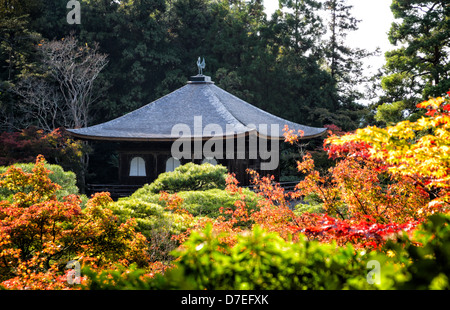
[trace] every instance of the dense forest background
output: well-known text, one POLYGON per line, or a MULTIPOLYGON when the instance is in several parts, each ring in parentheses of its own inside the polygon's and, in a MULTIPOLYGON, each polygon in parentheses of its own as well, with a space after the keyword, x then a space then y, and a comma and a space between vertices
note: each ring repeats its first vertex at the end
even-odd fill
POLYGON ((391 42, 399 48, 386 53, 386 65, 374 76, 365 76, 363 59, 378 52, 348 47, 345 35, 358 29, 358 16, 354 16, 346 0, 279 0, 279 8, 270 17, 265 14, 262 0, 84 0, 76 1, 54 0, 0 0, 0 131, 5 132, 21 131, 30 126, 36 126, 48 132, 60 127, 78 127, 92 125, 113 119, 142 106, 184 85, 190 76, 197 74, 196 61, 199 56, 206 59, 205 75, 210 75, 218 86, 273 114, 301 124, 313 126, 335 125, 345 131, 372 124, 381 126, 415 116, 417 103, 431 96, 438 96, 450 88, 449 42, 450 38, 449 5, 446 1, 420 1, 392 0, 391 10, 396 20, 388 34, 391 42), (68 15, 72 8, 67 2, 80 3, 81 20, 79 24, 68 24, 68 15), (61 61, 62 50, 72 57, 68 62, 61 61), (72 68, 78 68, 72 77, 72 68), (372 104, 362 105, 363 100, 372 104))
POLYGON ((45 76, 46 70, 36 46, 43 40, 60 40, 73 34, 81 45, 93 46, 95 42, 99 44, 99 52, 106 54, 108 62, 97 78, 94 93, 99 95, 90 107, 88 125, 106 121, 138 108, 184 85, 189 77, 197 73, 195 62, 199 56, 206 58, 205 74, 210 75, 218 86, 271 113, 296 122, 316 126, 333 123, 347 130, 356 128, 362 119, 364 108, 357 102, 363 96, 357 86, 363 80, 361 59, 370 52, 351 49, 345 45, 345 34, 357 28, 357 21, 343 1, 280 1, 281 9, 267 17, 261 0, 244 1, 178 0, 140 0, 110 1, 98 0, 80 1, 81 23, 70 25, 65 18, 71 9, 65 8, 68 1, 54 0, 1 0, 1 30, 2 43, 0 61, 2 68, 0 77, 1 91, 2 126, 4 130, 16 130, 33 123, 33 119, 22 121, 18 102, 23 98, 8 89, 26 76, 35 75, 45 76), (321 16, 332 16, 327 25, 321 16))

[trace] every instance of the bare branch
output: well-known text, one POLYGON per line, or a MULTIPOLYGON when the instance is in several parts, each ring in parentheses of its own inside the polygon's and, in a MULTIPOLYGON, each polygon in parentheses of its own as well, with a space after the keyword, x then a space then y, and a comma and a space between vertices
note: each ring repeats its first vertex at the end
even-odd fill
POLYGON ((80 47, 76 38, 72 35, 67 38, 57 41, 52 41, 42 44, 40 47, 44 60, 44 64, 47 65, 49 72, 58 84, 67 109, 70 113, 74 128, 84 127, 88 125, 88 116, 89 108, 93 101, 92 93, 95 80, 100 72, 107 64, 107 55, 98 52, 98 43, 91 47, 87 45, 80 47))
POLYGON ((48 83, 45 79, 36 77, 27 77, 18 82, 11 90, 22 98, 18 103, 19 108, 23 113, 26 119, 33 119, 37 121, 39 127, 49 132, 61 126, 68 126, 67 116, 62 105, 62 97, 54 86, 48 83))

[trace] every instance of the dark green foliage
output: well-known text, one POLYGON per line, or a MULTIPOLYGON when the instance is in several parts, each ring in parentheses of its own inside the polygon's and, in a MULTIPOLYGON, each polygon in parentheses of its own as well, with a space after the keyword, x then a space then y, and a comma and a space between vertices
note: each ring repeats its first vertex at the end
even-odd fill
POLYGON ((151 288, 148 281, 143 280, 142 276, 146 274, 145 270, 139 269, 133 264, 126 268, 119 264, 116 270, 112 270, 104 271, 99 273, 87 267, 82 269, 81 273, 89 278, 89 284, 85 288, 92 290, 142 290, 151 288))
MULTIPOLYGON (((227 172, 226 168, 220 165, 214 166, 208 163, 198 165, 190 163, 177 167, 174 171, 161 174, 154 182, 139 189, 129 197, 120 199, 111 206, 114 212, 124 219, 132 217, 137 220, 139 229, 144 235, 149 236, 151 229, 157 226, 161 226, 164 222, 172 224, 178 222, 177 226, 173 226, 171 233, 180 233, 185 227, 176 220, 181 216, 165 210, 166 205, 166 201, 160 199, 160 192, 165 191, 169 193, 176 193, 183 201, 180 207, 195 216, 207 216, 211 218, 215 218, 220 215, 220 208, 234 208, 234 203, 238 200, 242 199, 241 195, 228 193, 225 189, 225 180, 227 176, 227 172)), ((246 202, 249 209, 256 209, 259 198, 256 194, 247 189, 243 189, 244 201, 246 202)))
POLYGON ((45 68, 35 56, 39 35, 48 40, 60 40, 73 32, 81 45, 99 43, 100 52, 108 55, 108 64, 97 78, 94 94, 105 94, 91 105, 90 113, 91 125, 110 120, 144 105, 184 85, 189 77, 197 73, 195 62, 198 56, 206 58, 205 74, 212 76, 218 85, 247 101, 278 116, 308 125, 320 126, 330 123, 356 128, 359 114, 344 112, 353 108, 336 105, 337 91, 332 75, 324 66, 326 55, 323 36, 326 26, 319 17, 320 1, 282 1, 281 6, 289 11, 278 11, 268 19, 261 0, 243 1, 180 0, 120 1, 80 0, 82 20, 80 25, 67 25, 65 3, 57 0, 33 0, 24 5, 19 1, 0 1, 0 5, 9 6, 14 2, 14 10, 5 10, 0 29, 6 38, 3 34, 0 62, 9 69, 2 74, 2 109, 7 112, 9 128, 23 126, 15 120, 21 115, 14 109, 17 99, 8 90, 24 72, 34 67, 39 72, 45 72, 45 68), (13 63, 9 60, 11 55, 16 56, 13 63))
POLYGON ((450 215, 440 214, 436 214, 429 217, 412 239, 405 235, 399 237, 393 242, 389 242, 386 247, 395 253, 395 259, 406 265, 403 271, 405 277, 405 281, 396 281, 397 288, 402 289, 450 289, 450 284, 449 280, 450 272, 450 215))
POLYGON ((186 289, 242 289, 259 290, 294 289, 329 289, 358 288, 369 287, 365 280, 366 270, 362 259, 356 255, 351 247, 344 248, 303 240, 293 244, 285 241, 275 234, 268 234, 256 226, 248 235, 238 237, 238 243, 232 248, 221 245, 219 241, 208 228, 201 233, 194 233, 186 244, 185 250, 181 250, 176 253, 180 258, 176 269, 169 271, 166 276, 168 286, 186 289))
MULTIPOLYGON (((450 24, 448 20, 450 13, 450 7, 447 2, 438 0, 427 1, 393 0, 391 6, 391 10, 397 20, 393 23, 389 32, 389 42, 399 47, 385 54, 386 60, 385 71, 381 83, 385 94, 379 99, 379 104, 403 102, 403 109, 412 114, 417 112, 416 104, 424 100, 428 100, 429 96, 438 97, 450 89, 449 76, 450 72, 449 53, 450 24)), ((391 121, 387 117, 386 122, 391 121)))

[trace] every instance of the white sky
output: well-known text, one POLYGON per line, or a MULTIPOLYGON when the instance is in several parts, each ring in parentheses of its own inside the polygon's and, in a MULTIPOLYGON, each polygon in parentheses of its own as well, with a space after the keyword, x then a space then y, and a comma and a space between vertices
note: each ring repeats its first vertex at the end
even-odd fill
MULTIPOLYGON (((388 40, 387 34, 394 19, 392 12, 390 10, 390 6, 393 0, 347 0, 348 4, 353 6, 352 11, 352 15, 362 21, 358 24, 359 29, 347 36, 347 43, 349 46, 363 48, 373 52, 379 46, 381 50, 381 56, 368 59, 367 58, 366 65, 371 65, 372 69, 370 72, 374 72, 384 64, 384 52, 394 48, 393 47, 388 40)), ((278 8, 278 0, 264 0, 264 3, 268 17, 278 8)))

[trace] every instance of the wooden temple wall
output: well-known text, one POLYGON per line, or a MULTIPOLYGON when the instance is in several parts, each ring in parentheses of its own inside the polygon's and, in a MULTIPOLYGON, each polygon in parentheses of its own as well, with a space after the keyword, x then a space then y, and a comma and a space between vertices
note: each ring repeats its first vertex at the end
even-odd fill
MULTIPOLYGON (((126 142, 121 144, 119 151, 119 183, 126 185, 137 185, 149 183, 156 179, 160 173, 166 172, 166 162, 171 156, 171 150, 172 142, 126 142), (145 176, 130 176, 130 168, 131 160, 136 157, 141 157, 145 162, 145 176)), ((238 180, 242 186, 250 185, 249 175, 245 170, 250 169, 256 170, 261 175, 275 175, 275 180, 279 180, 280 172, 280 165, 274 170, 262 171, 260 168, 262 160, 258 154, 257 158, 249 158, 248 145, 246 145, 245 159, 239 159, 235 151, 233 159, 227 159, 224 153, 220 158, 215 158, 217 163, 227 167, 228 171, 235 174, 238 180)), ((203 159, 180 159, 181 165, 191 161, 197 164, 201 164, 203 159)), ((225 141, 223 150, 226 150, 225 141)), ((194 149, 192 144, 191 150, 194 149)))

